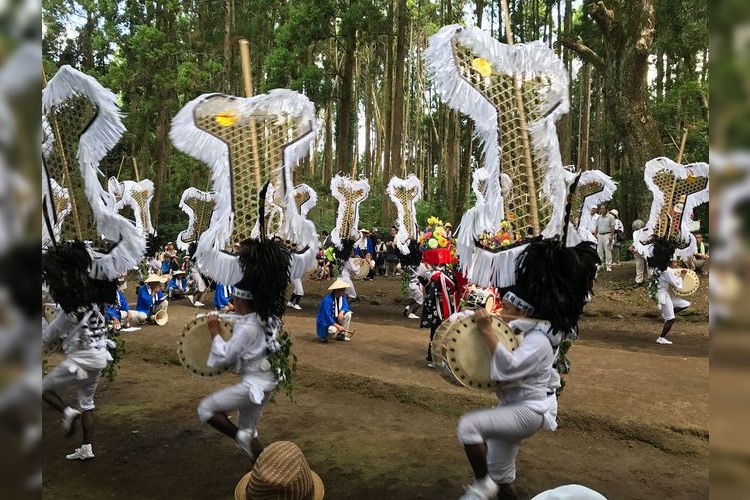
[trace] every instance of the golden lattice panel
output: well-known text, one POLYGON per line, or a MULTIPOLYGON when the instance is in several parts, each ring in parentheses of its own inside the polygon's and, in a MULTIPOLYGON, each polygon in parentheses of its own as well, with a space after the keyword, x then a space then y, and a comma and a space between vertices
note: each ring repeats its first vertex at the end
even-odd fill
MULTIPOLYGON (((499 142, 501 150, 501 171, 510 177, 512 185, 503 200, 506 217, 518 229, 527 234, 531 232, 533 216, 529 190, 530 182, 527 174, 522 137, 523 127, 516 92, 516 78, 512 75, 496 73, 494 68, 489 76, 484 76, 471 65, 476 58, 469 49, 460 46, 453 41, 454 55, 460 74, 496 108, 498 117, 499 142)), ((545 154, 536 153, 531 151, 533 182, 536 190, 537 208, 540 228, 544 228, 551 219, 553 208, 542 190, 544 177, 549 167, 549 161, 545 154)), ((537 110, 541 109, 541 102, 546 83, 541 77, 530 79, 522 79, 521 84, 521 91, 526 124, 531 124, 543 118, 537 110)))
POLYGON ((579 224, 587 198, 588 198, 604 191, 604 187, 601 183, 594 182, 583 184, 578 184, 572 196, 571 201, 572 212, 571 213, 571 221, 576 221, 575 225, 579 228, 579 224))
POLYGON ((141 224, 145 231, 147 231, 151 229, 150 215, 149 211, 148 200, 150 193, 146 190, 136 190, 134 189, 131 193, 132 198, 134 199, 137 204, 139 208, 139 215, 141 224))
MULTIPOLYGON (((81 175, 78 159, 78 150, 80 137, 96 116, 97 109, 88 98, 77 96, 66 100, 47 115, 43 123, 43 133, 45 138, 43 156, 48 176, 58 181, 59 189, 68 188, 71 212, 63 221, 61 229, 61 239, 66 240, 77 238, 88 240, 97 240, 98 236, 93 212, 86 198, 84 181, 81 175)), ((60 191, 51 194, 56 201, 54 209, 58 210, 57 200, 65 195, 60 191)))
POLYGON ((687 197, 702 190, 706 189, 709 181, 708 177, 700 177, 689 175, 684 179, 679 178, 670 170, 665 169, 657 172, 653 177, 653 182, 663 194, 664 199, 654 231, 654 234, 669 238, 680 239, 680 231, 682 223, 684 217, 691 217, 683 209, 687 197))
POLYGON ((403 208, 403 215, 402 220, 403 226, 406 230, 410 238, 415 239, 416 237, 414 225, 414 221, 416 220, 416 215, 413 210, 416 198, 419 196, 420 192, 419 188, 415 186, 410 187, 394 186, 393 191, 395 196, 400 202, 403 208))
POLYGON ((231 187, 231 204, 235 216, 229 244, 239 243, 250 237, 258 216, 258 200, 263 181, 270 179, 278 193, 283 193, 283 150, 297 138, 293 136, 293 131, 298 129, 296 121, 291 117, 284 118, 274 114, 244 114, 237 108, 237 100, 224 96, 216 96, 197 105, 194 111, 195 123, 198 128, 219 139, 228 146, 231 187))
POLYGON ((184 236, 183 239, 187 244, 198 240, 203 233, 207 230, 210 224, 213 211, 216 204, 213 199, 208 200, 197 198, 186 198, 184 203, 193 210, 194 217, 191 233, 184 236))

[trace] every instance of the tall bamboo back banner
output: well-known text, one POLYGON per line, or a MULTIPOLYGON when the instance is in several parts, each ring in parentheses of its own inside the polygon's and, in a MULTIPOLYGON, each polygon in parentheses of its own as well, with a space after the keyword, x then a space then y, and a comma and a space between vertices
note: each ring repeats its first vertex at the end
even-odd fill
POLYGON ((188 216, 188 227, 179 233, 176 240, 176 244, 179 249, 183 251, 187 251, 190 244, 197 243, 200 237, 208 228, 210 224, 212 214, 216 204, 214 193, 199 190, 194 187, 189 187, 182 194, 179 206, 188 216))
POLYGON ((601 204, 611 200, 618 184, 608 175, 598 170, 587 170, 579 174, 569 173, 569 178, 579 177, 575 189, 571 195, 571 214, 570 221, 571 225, 568 229, 567 246, 574 246, 581 241, 590 241, 596 244, 596 239, 590 230, 593 216, 592 211, 601 204))
POLYGON ((124 272, 135 267, 145 251, 145 238, 142 232, 118 213, 115 199, 103 187, 97 175, 99 164, 118 142, 125 130, 116 103, 117 97, 93 78, 68 66, 62 66, 50 81, 42 93, 43 131, 42 140, 43 178, 43 248, 62 240, 77 239, 94 242, 101 252, 92 248, 93 259, 92 277, 114 279, 124 272))
POLYGON ((111 177, 108 182, 108 192, 115 198, 118 211, 123 210, 126 206, 131 208, 134 214, 136 227, 141 231, 147 234, 156 234, 156 231, 151 222, 150 204, 154 196, 154 185, 152 181, 148 179, 144 179, 137 182, 128 180, 120 182, 115 177, 111 177))
POLYGON ((206 163, 211 168, 212 176, 213 209, 209 226, 199 235, 196 255, 204 272, 216 280, 227 283, 237 283, 242 275, 233 249, 245 239, 258 236, 260 193, 263 184, 267 179, 271 181, 270 196, 265 201, 266 214, 274 223, 265 225, 271 236, 277 236, 302 248, 315 246, 317 241, 314 225, 300 216, 295 204, 291 172, 300 159, 309 154, 315 135, 316 126, 314 106, 305 96, 286 89, 278 89, 255 97, 243 98, 219 94, 204 94, 189 103, 175 116, 170 136, 176 148, 206 163))
POLYGON ((370 186, 367 179, 363 179, 353 180, 347 176, 337 175, 332 178, 330 186, 332 194, 338 203, 336 224, 331 233, 331 241, 337 248, 342 249, 344 240, 356 240, 360 238, 360 234, 358 229, 359 221, 359 205, 368 197, 370 190, 370 186))
POLYGON ((418 236, 418 230, 416 212, 416 202, 422 197, 422 185, 419 179, 413 174, 409 174, 405 180, 398 177, 392 177, 387 187, 387 192, 392 202, 396 205, 398 217, 396 221, 397 233, 397 237, 395 243, 402 254, 409 254, 408 240, 416 240, 418 236))
POLYGON ((431 38, 425 56, 432 85, 447 105, 468 115, 474 122, 478 137, 482 144, 482 167, 487 171, 474 179, 485 195, 475 207, 464 215, 458 230, 458 250, 460 263, 470 280, 482 286, 510 286, 514 280, 513 272, 515 259, 523 249, 523 245, 511 245, 494 251, 477 244, 483 232, 494 234, 500 229, 502 220, 507 220, 513 231, 521 234, 523 242, 540 235, 551 236, 562 233, 568 180, 561 163, 555 123, 569 109, 567 72, 562 62, 543 42, 512 45, 503 44, 478 28, 450 25, 442 28, 431 38))
POLYGON ((644 179, 653 196, 649 219, 647 225, 654 235, 676 240, 678 244, 677 256, 681 258, 686 258, 694 254, 697 249, 695 238, 690 234, 694 208, 709 201, 709 165, 701 162, 684 165, 675 162, 668 158, 660 157, 647 162, 644 172, 644 179))

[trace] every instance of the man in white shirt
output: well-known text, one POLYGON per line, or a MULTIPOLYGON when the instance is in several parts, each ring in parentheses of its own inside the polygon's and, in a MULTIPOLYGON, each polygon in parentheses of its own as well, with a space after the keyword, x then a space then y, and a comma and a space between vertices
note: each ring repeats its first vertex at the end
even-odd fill
POLYGON ((606 271, 611 271, 612 261, 612 250, 614 241, 615 229, 615 217, 607 211, 606 205, 602 205, 600 209, 600 214, 595 223, 595 235, 597 239, 597 252, 600 259, 605 267, 606 271))

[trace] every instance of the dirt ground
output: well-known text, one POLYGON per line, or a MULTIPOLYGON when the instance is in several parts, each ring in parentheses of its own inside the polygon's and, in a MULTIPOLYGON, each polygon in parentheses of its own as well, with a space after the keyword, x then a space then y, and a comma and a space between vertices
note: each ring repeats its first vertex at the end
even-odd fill
MULTIPOLYGON (((362 301, 353 306, 356 335, 352 342, 317 343, 314 339, 316 309, 328 282, 306 281, 301 311, 289 311, 283 321, 294 338, 294 351, 299 358, 294 403, 281 394, 266 407, 259 430, 263 443, 289 439, 297 443, 325 484, 327 499, 457 499, 473 478, 456 436, 456 425, 461 414, 493 404, 492 395, 462 389, 445 382, 424 360, 429 331, 418 329, 418 321, 403 318, 399 278, 379 278, 371 282, 355 282, 362 301)), ((588 306, 580 325, 580 338, 571 349, 572 371, 560 400, 559 430, 554 433, 540 432, 522 444, 517 466, 517 484, 524 499, 561 484, 578 483, 592 487, 611 499, 708 498, 709 485, 709 351, 707 278, 693 297, 692 314, 679 317, 671 335, 675 345, 661 346, 655 343, 662 321, 644 289, 630 289, 635 267, 625 262, 610 273, 601 273, 594 299, 588 306)), ((127 352, 114 382, 102 381, 97 394, 96 458, 89 462, 66 462, 64 455, 78 446, 80 435, 64 439, 55 411, 44 408, 44 498, 210 499, 231 498, 236 483, 249 467, 245 456, 231 441, 197 420, 196 406, 206 394, 238 380, 235 374, 210 380, 194 377, 180 366, 175 349, 183 326, 197 311, 185 300, 171 303, 166 327, 149 326, 125 336, 127 352)), ((61 360, 55 355, 49 361, 52 366, 61 360)), ((73 390, 63 394, 72 403, 73 390)))

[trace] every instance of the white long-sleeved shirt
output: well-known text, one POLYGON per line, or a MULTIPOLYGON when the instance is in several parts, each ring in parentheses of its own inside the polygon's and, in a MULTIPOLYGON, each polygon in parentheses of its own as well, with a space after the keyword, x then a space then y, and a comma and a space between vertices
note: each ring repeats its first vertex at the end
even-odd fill
POLYGON ((353 258, 349 258, 345 263, 342 268, 341 275, 342 278, 350 282, 351 282, 351 274, 358 274, 360 270, 360 266, 354 263, 353 258))
POLYGON ((660 274, 658 280, 658 302, 659 306, 665 304, 670 294, 670 286, 677 288, 682 288, 682 276, 677 275, 672 269, 668 268, 660 274))
POLYGON ((209 367, 224 366, 229 367, 242 375, 243 384, 247 385, 252 399, 258 404, 263 400, 263 393, 275 389, 276 381, 266 357, 268 339, 275 334, 262 324, 256 313, 252 313, 241 317, 233 323, 232 336, 227 342, 219 335, 214 336, 207 364, 209 367))
POLYGON ((492 380, 508 383, 498 392, 498 397, 504 403, 522 403, 545 417, 544 428, 553 431, 556 427, 557 401, 554 391, 560 387, 560 378, 553 366, 555 355, 552 343, 559 344, 561 335, 552 335, 550 322, 523 318, 508 323, 512 330, 519 329, 525 333, 519 348, 511 352, 503 344, 498 344, 491 362, 490 371, 492 380))
POLYGON ((97 305, 92 305, 80 321, 74 313, 65 314, 61 312, 47 327, 43 323, 42 339, 45 344, 61 338, 64 352, 67 356, 66 363, 73 364, 85 370, 92 370, 103 369, 112 358, 107 349, 109 342, 107 338, 106 321, 102 313, 97 305))

